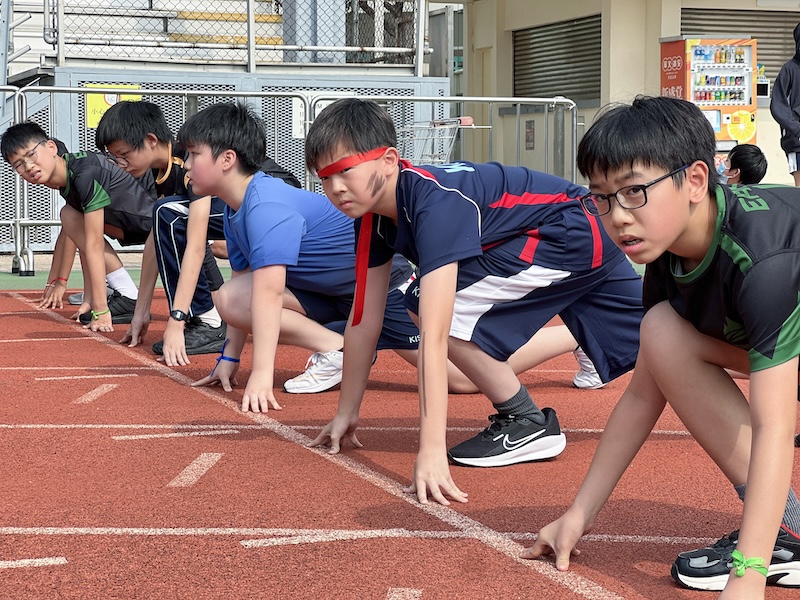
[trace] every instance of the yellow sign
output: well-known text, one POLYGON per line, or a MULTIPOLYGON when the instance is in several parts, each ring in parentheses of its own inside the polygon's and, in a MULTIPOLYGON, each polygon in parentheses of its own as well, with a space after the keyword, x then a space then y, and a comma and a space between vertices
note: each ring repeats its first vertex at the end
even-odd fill
MULTIPOLYGON (((109 107, 120 101, 142 101, 142 94, 90 93, 86 93, 86 125, 88 129, 96 129, 103 114, 107 111, 109 107)), ((86 88, 97 88, 127 90, 139 90, 142 86, 135 84, 96 84, 86 84, 86 88)))

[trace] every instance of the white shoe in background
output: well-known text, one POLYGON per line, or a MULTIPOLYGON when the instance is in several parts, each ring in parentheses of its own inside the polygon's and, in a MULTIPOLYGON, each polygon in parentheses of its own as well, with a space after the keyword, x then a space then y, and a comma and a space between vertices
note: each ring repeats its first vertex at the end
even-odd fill
POLYGON ((593 363, 585 353, 579 346, 573 353, 578 363, 580 369, 573 378, 573 386, 580 389, 599 389, 605 387, 606 383, 602 381, 593 363))

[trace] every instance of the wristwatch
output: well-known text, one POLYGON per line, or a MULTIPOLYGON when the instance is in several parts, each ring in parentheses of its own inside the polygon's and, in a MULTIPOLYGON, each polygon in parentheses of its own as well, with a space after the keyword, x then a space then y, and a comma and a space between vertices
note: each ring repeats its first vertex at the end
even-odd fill
POLYGON ((170 311, 170 317, 178 321, 182 321, 186 322, 189 320, 189 316, 186 312, 177 309, 170 311))

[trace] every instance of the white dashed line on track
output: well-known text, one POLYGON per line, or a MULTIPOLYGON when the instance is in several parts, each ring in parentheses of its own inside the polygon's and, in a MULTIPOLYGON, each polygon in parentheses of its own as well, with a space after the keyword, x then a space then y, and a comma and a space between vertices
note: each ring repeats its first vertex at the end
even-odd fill
POLYGON ((224 453, 203 453, 189 465, 176 477, 171 482, 167 484, 167 487, 189 487, 193 485, 212 467, 221 459, 224 453))
POLYGON ((67 564, 67 559, 63 557, 48 557, 50 558, 27 559, 0 561, 0 569, 24 568, 35 567, 53 566, 67 564))
POLYGON ((85 404, 90 403, 120 386, 117 384, 101 384, 100 386, 81 396, 72 402, 74 404, 85 404))

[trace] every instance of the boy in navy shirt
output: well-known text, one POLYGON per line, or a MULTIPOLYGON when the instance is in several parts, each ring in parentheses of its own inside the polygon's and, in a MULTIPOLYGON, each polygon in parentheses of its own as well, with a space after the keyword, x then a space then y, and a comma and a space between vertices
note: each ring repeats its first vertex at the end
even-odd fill
POLYGON ((344 98, 327 107, 312 124, 306 142, 306 164, 320 176, 326 196, 341 212, 360 220, 357 266, 357 291, 354 313, 345 333, 345 370, 337 415, 313 442, 337 449, 343 436, 354 441, 361 397, 383 311, 385 283, 392 255, 398 251, 419 267, 419 277, 405 295, 408 309, 418 317, 420 332, 418 372, 421 415, 420 445, 410 488, 422 503, 430 497, 443 504, 468 499, 451 478, 447 458, 464 465, 498 466, 557 456, 566 445, 553 409, 538 409, 507 359, 558 313, 606 382, 632 369, 638 350, 638 327, 641 316, 641 281, 625 258, 604 233, 598 219, 586 214, 577 200, 586 190, 563 179, 519 167, 461 162, 447 165, 414 166, 398 157, 395 128, 387 112, 375 102, 344 98), (447 357, 491 400, 497 412, 490 426, 477 436, 446 451, 447 357))
POLYGON ((590 467, 571 507, 561 518, 540 530, 535 545, 522 555, 529 559, 553 552, 558 570, 568 570, 570 555, 583 534, 590 531, 598 513, 669 402, 691 434, 730 481, 744 505, 741 529, 725 536, 708 548, 681 553, 672 566, 672 576, 684 587, 723 591, 726 598, 764 598, 765 584, 800 587, 800 505, 790 486, 794 456, 793 439, 797 414, 798 357, 800 349, 800 189, 775 185, 720 186, 714 165, 715 135, 703 112, 690 102, 666 97, 639 97, 630 105, 617 105, 603 112, 584 136, 578 150, 578 168, 590 181, 591 192, 581 199, 588 213, 598 215, 611 238, 635 263, 646 264, 643 296, 646 313, 641 325, 641 348, 633 375, 605 428, 590 467), (749 402, 729 373, 750 375, 749 402))

